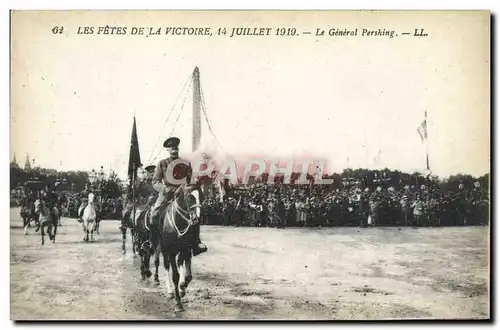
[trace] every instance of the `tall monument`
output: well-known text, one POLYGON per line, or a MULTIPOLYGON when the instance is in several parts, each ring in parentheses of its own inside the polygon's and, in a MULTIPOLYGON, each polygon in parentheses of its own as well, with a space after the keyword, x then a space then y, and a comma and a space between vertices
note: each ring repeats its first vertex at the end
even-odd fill
POLYGON ((200 144, 201 136, 201 112, 200 114, 201 106, 201 100, 200 81, 199 70, 197 66, 193 73, 193 123, 192 146, 192 152, 196 152, 200 144))

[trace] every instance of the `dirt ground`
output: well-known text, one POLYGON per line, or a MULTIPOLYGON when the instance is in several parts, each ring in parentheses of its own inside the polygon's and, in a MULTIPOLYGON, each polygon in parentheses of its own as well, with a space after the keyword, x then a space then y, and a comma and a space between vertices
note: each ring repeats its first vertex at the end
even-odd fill
POLYGON ((489 318, 489 227, 421 228, 335 228, 301 229, 240 228, 209 226, 202 227, 202 238, 209 248, 208 252, 193 258, 193 280, 184 299, 185 312, 175 314, 173 300, 167 300, 163 267, 160 271, 161 286, 156 286, 149 280, 141 281, 139 270, 139 258, 132 255, 129 237, 127 255, 121 254, 121 238, 118 221, 106 220, 101 222, 101 231, 94 243, 83 243, 81 227, 74 219, 63 219, 63 226, 59 227, 55 245, 49 241, 42 248, 40 235, 30 228, 27 237, 22 231, 18 208, 12 208, 10 221, 11 238, 11 320, 84 319, 89 320, 220 319, 254 319, 323 320, 435 318, 489 318))

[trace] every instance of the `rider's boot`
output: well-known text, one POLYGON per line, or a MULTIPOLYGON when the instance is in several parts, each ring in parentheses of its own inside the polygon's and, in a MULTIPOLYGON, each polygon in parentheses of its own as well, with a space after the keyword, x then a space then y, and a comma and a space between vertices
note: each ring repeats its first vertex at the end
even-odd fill
POLYGON ((193 256, 196 256, 207 251, 208 249, 206 245, 201 241, 200 236, 200 224, 196 224, 193 229, 194 229, 193 240, 192 238, 191 247, 193 252, 193 256))

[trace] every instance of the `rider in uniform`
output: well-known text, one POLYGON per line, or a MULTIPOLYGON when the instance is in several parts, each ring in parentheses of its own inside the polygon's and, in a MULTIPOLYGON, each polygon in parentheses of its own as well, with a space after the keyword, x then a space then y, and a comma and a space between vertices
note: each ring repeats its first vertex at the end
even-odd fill
POLYGON ((82 215, 83 217, 83 212, 85 208, 88 204, 88 196, 91 191, 92 193, 90 186, 87 184, 86 184, 84 189, 79 195, 80 201, 80 205, 78 209, 78 222, 83 222, 82 215))
MULTIPOLYGON (((160 161, 156 167, 152 182, 154 188, 158 193, 158 197, 151 211, 152 225, 153 228, 158 228, 160 221, 159 216, 159 210, 162 204, 174 200, 175 196, 175 192, 179 185, 168 181, 167 171, 169 164, 178 159, 179 148, 180 140, 174 136, 166 140, 163 145, 168 151, 171 157, 160 161)), ((200 241, 200 222, 193 227, 194 231, 194 237, 191 246, 194 256, 207 251, 207 247, 200 241)), ((188 184, 190 184, 191 172, 191 166, 183 171, 178 171, 177 173, 174 167, 174 176, 178 175, 177 179, 181 179, 185 177, 188 184)), ((175 168, 184 168, 180 166, 175 168)))
POLYGON ((141 200, 146 200, 146 204, 144 208, 142 208, 140 212, 139 217, 141 217, 150 210, 152 205, 156 199, 158 194, 153 186, 153 179, 156 166, 154 165, 150 165, 145 168, 146 174, 145 172, 145 177, 139 186, 139 195, 141 198, 141 200))
POLYGON ((49 210, 50 215, 55 219, 56 217, 56 209, 58 202, 59 196, 58 196, 53 188, 49 186, 47 186, 43 199, 46 205, 49 210))

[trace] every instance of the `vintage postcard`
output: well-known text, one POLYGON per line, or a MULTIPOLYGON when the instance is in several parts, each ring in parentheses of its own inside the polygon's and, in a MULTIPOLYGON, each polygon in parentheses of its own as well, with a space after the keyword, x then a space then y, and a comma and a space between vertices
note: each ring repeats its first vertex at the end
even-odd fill
POLYGON ((469 319, 490 320, 490 37, 491 13, 486 11, 11 11, 10 50, 10 158, 10 315, 13 320, 348 320, 469 319))

